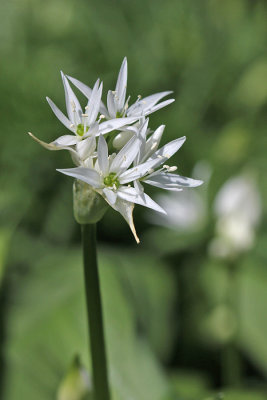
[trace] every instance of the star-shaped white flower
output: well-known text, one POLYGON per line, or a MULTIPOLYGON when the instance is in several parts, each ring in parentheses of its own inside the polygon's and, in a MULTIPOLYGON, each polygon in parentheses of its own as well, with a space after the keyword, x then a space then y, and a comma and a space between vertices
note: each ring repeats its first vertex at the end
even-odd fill
POLYGON ((108 147, 105 138, 101 135, 98 140, 97 159, 92 168, 80 167, 68 169, 58 170, 60 172, 80 180, 88 184, 97 192, 103 196, 110 206, 120 213, 127 221, 138 243, 139 242, 135 230, 132 217, 133 205, 138 204, 151 208, 159 212, 165 213, 166 212, 145 193, 140 194, 131 184, 134 180, 142 178, 158 161, 156 160, 151 160, 129 168, 139 150, 140 140, 136 136, 132 137, 126 145, 122 148, 118 154, 108 155, 108 147))
POLYGON ((186 187, 195 187, 201 185, 202 181, 184 177, 173 173, 178 167, 166 165, 167 160, 176 153, 185 141, 185 137, 176 139, 159 148, 160 141, 164 130, 163 124, 154 132, 148 128, 148 121, 145 116, 171 103, 174 99, 158 102, 171 92, 158 93, 147 97, 143 100, 139 99, 128 108, 129 97, 126 101, 127 71, 127 61, 125 57, 121 67, 114 92, 108 91, 107 109, 101 100, 102 92, 102 84, 98 79, 92 89, 75 79, 62 74, 66 102, 67 116, 65 116, 51 100, 47 98, 49 104, 55 115, 72 134, 62 136, 50 143, 43 142, 30 133, 33 138, 48 150, 61 150, 65 149, 70 152, 76 168, 57 170, 89 185, 89 191, 97 198, 101 196, 110 206, 121 214, 128 223, 138 243, 139 241, 135 229, 132 216, 134 205, 138 204, 152 209, 161 213, 166 214, 165 210, 144 192, 144 183, 171 191, 179 191, 186 187), (78 100, 70 85, 69 80, 87 97, 88 101, 84 114, 78 100), (108 144, 104 137, 107 133, 108 144))
MULTIPOLYGON (((159 145, 165 126, 162 125, 148 137, 147 134, 151 132, 148 128, 148 119, 144 121, 144 122, 138 133, 138 137, 140 140, 139 152, 134 160, 134 165, 138 165, 140 163, 148 162, 154 160, 155 164, 141 180, 141 182, 163 189, 173 191, 181 191, 185 187, 195 187, 199 186, 204 182, 176 174, 172 173, 177 170, 176 166, 163 165, 163 168, 158 168, 177 152, 186 140, 185 136, 174 140, 165 145, 158 150, 159 145)), ((141 192, 143 191, 143 187, 139 182, 135 183, 136 188, 141 192)))
POLYGON ((106 134, 121 127, 136 121, 137 117, 116 119, 101 122, 101 117, 97 120, 101 103, 101 100, 103 84, 98 79, 95 84, 91 92, 91 95, 85 108, 85 112, 83 112, 81 106, 68 81, 65 75, 61 72, 64 88, 67 113, 68 117, 63 114, 51 99, 47 97, 47 100, 53 112, 63 125, 73 133, 72 135, 65 135, 61 136, 51 143, 47 143, 40 140, 31 133, 29 133, 31 137, 44 147, 50 150, 68 150, 75 154, 77 159, 78 153, 74 146, 78 144, 83 140, 89 137, 99 136, 101 134, 106 134))
POLYGON ((164 165, 163 168, 156 170, 172 156, 181 146, 186 141, 184 137, 171 142, 156 151, 152 150, 155 148, 153 139, 157 138, 157 145, 159 141, 158 137, 162 135, 163 129, 161 126, 144 144, 143 136, 147 130, 148 119, 141 128, 138 136, 134 135, 120 151, 116 154, 108 155, 108 147, 106 141, 101 134, 98 141, 97 157, 90 168, 82 167, 59 170, 58 171, 87 183, 105 199, 111 207, 121 213, 128 223, 137 241, 139 241, 136 235, 132 217, 133 205, 139 204, 162 213, 167 213, 160 206, 145 193, 141 181, 167 190, 180 191, 184 187, 193 187, 201 185, 202 181, 192 179, 172 174, 173 169, 164 165))
MULTIPOLYGON (((122 63, 117 80, 116 86, 114 91, 109 90, 107 97, 107 108, 102 101, 100 107, 100 111, 105 117, 108 120, 117 118, 117 119, 146 116, 172 103, 175 99, 169 99, 162 102, 158 103, 163 98, 172 93, 172 91, 166 91, 154 94, 142 99, 140 95, 134 104, 129 106, 130 95, 126 100, 127 80, 127 58, 125 57, 122 63)), ((73 77, 68 76, 68 78, 89 100, 93 92, 91 88, 73 77)))

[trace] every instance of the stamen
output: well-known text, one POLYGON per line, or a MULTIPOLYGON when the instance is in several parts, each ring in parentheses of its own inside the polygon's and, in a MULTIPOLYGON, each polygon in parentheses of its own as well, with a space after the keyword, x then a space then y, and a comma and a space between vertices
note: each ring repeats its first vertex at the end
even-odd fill
POLYGON ((125 105, 125 109, 129 108, 128 107, 128 104, 131 96, 129 95, 126 101, 125 105))
POLYGON ((148 174, 152 174, 154 171, 154 169, 152 168, 148 170, 148 174))
POLYGON ((75 101, 71 101, 72 111, 75 112, 76 108, 76 106, 74 102, 75 101))
POLYGON ((169 167, 168 172, 173 172, 177 170, 177 166, 171 166, 173 167, 169 167))

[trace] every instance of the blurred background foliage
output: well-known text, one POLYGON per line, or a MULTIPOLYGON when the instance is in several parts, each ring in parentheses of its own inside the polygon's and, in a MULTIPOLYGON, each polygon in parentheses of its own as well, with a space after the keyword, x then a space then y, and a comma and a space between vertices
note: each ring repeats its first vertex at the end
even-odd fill
POLYGON ((135 209, 136 226, 142 243, 137 247, 126 224, 115 212, 109 211, 99 225, 99 254, 110 373, 114 400, 216 400, 266 400, 267 354, 267 305, 266 144, 267 108, 267 2, 258 0, 164 0, 101 0, 95 1, 49 0, 13 0, 0 2, 1 21, 0 30, 1 147, 0 244, 1 313, 0 330, 1 351, 0 390, 3 400, 38 399, 80 400, 90 398, 90 368, 88 363, 79 230, 72 216, 72 184, 70 178, 58 174, 54 169, 71 167, 72 163, 68 154, 47 152, 25 134, 29 130, 45 141, 51 141, 65 132, 46 104, 45 96, 50 96, 63 110, 64 96, 59 71, 63 71, 90 85, 99 77, 104 80, 104 90, 114 87, 120 64, 124 56, 128 56, 129 68, 128 90, 133 101, 139 94, 146 95, 168 89, 174 90, 176 103, 150 117, 151 128, 166 124, 164 142, 186 134, 187 141, 174 160, 181 174, 204 176, 205 185, 188 193, 189 201, 193 191, 201 198, 201 209, 193 206, 194 212, 201 218, 187 229, 174 221, 171 229, 141 207, 135 209), (212 205, 219 189, 230 177, 248 172, 259 187, 262 211, 254 242, 250 249, 221 258, 209 250, 217 228, 212 205), (200 159, 206 166, 206 173, 194 166, 200 159))

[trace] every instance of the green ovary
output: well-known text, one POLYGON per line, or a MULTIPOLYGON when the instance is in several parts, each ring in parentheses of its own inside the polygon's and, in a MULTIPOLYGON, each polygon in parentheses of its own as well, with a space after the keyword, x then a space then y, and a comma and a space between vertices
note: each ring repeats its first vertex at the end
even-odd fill
POLYGON ((109 175, 104 178, 104 184, 109 187, 113 187, 115 185, 116 189, 117 187, 117 190, 120 185, 119 181, 116 175, 116 173, 110 173, 109 175))
POLYGON ((78 124, 77 127, 76 132, 79 136, 83 136, 84 134, 84 133, 88 132, 89 128, 89 126, 86 126, 85 128, 84 124, 78 124))
POLYGON ((116 114, 116 118, 122 118, 123 116, 123 114, 121 112, 117 111, 116 114))

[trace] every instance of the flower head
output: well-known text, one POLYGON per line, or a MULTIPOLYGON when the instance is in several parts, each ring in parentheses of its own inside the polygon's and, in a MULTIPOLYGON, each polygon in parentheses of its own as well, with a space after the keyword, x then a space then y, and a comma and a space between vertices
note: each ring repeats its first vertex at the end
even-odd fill
POLYGON ((59 170, 58 171, 87 183, 107 201, 110 206, 122 214, 128 223, 138 241, 133 223, 132 214, 134 204, 138 204, 147 207, 164 214, 167 212, 147 194, 144 192, 143 183, 145 183, 168 190, 177 191, 181 191, 183 187, 193 187, 201 185, 202 181, 183 177, 172 173, 174 169, 165 165, 161 167, 181 146, 184 142, 186 138, 181 138, 173 141, 156 151, 150 149, 144 156, 140 158, 142 151, 142 131, 146 131, 148 120, 140 129, 139 135, 134 135, 117 154, 108 155, 108 147, 105 138, 101 135, 98 140, 97 155, 91 168, 81 167, 59 170))
MULTIPOLYGON (((126 97, 128 68, 126 56, 123 60, 118 76, 115 90, 109 90, 107 96, 107 108, 102 102, 100 108, 102 113, 107 120, 117 118, 144 117, 174 102, 174 99, 169 99, 159 103, 160 100, 173 92, 171 91, 165 91, 151 95, 142 99, 142 96, 138 96, 137 100, 133 104, 129 106, 130 96, 126 97)), ((91 88, 74 78, 68 76, 68 78, 89 100, 91 97, 93 92, 91 88)))
POLYGON ((50 106, 57 117, 73 134, 61 136, 50 144, 41 141, 31 134, 30 135, 43 146, 50 150, 58 150, 67 149, 70 153, 76 167, 57 171, 76 179, 74 194, 75 214, 78 222, 85 221, 87 217, 95 222, 103 216, 106 203, 120 213, 128 223, 138 243, 139 242, 133 222, 133 210, 135 203, 144 206, 163 214, 167 212, 147 194, 144 189, 145 184, 172 191, 180 191, 185 187, 195 187, 201 185, 202 181, 184 177, 174 173, 178 167, 167 165, 169 158, 178 151, 185 141, 185 137, 178 138, 159 148, 160 141, 165 128, 163 124, 153 132, 148 127, 149 121, 145 116, 171 103, 173 99, 158 103, 164 96, 172 92, 164 92, 152 95, 142 100, 138 99, 132 106, 128 107, 129 97, 126 101, 127 71, 127 61, 125 57, 120 70, 115 91, 108 91, 107 109, 101 101, 102 85, 98 79, 92 89, 73 78, 65 76, 62 72, 62 77, 65 93, 67 116, 63 114, 51 100, 47 99, 50 106), (84 113, 77 98, 70 85, 69 80, 88 98, 84 113), (86 190, 84 184, 88 185, 86 190))
POLYGON ((62 79, 65 93, 66 108, 68 117, 63 114, 51 99, 47 97, 48 103, 56 116, 64 126, 72 132, 72 134, 64 135, 59 137, 51 143, 46 143, 38 139, 31 133, 29 133, 32 138, 49 150, 69 150, 75 155, 76 163, 79 158, 79 150, 77 147, 79 143, 88 138, 93 138, 98 136, 101 134, 106 134, 116 129, 120 128, 126 124, 131 124, 138 119, 134 117, 125 119, 126 118, 117 119, 101 122, 102 115, 99 116, 103 84, 102 84, 98 78, 93 88, 84 111, 82 109, 80 103, 72 89, 65 75, 61 72, 62 79))

